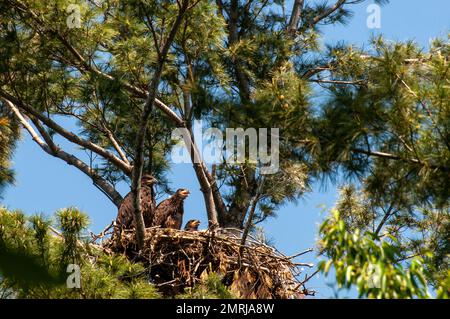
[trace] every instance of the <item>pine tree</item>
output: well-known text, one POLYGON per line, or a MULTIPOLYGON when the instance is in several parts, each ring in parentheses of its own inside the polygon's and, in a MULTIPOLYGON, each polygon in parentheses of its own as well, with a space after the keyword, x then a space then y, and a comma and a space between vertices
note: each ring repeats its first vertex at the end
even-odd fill
POLYGON ((10 160, 15 147, 16 142, 19 137, 19 132, 18 127, 15 121, 7 114, 3 114, 3 109, 0 108, 0 195, 5 186, 14 182, 14 175, 11 166, 10 160))
MULTIPOLYGON (((450 208, 449 204, 450 140, 449 130, 450 100, 448 59, 450 48, 448 41, 436 40, 425 54, 414 43, 398 44, 389 44, 378 37, 373 44, 375 54, 370 56, 351 48, 343 48, 333 53, 341 65, 351 67, 336 71, 335 80, 355 82, 353 87, 330 87, 331 97, 324 107, 324 115, 317 129, 326 128, 326 135, 322 136, 321 146, 325 151, 320 154, 323 165, 331 171, 337 162, 347 174, 357 176, 359 184, 343 186, 336 209, 340 214, 337 220, 331 218, 327 223, 336 226, 341 220, 346 230, 339 230, 351 239, 351 233, 358 231, 376 245, 390 245, 388 249, 395 250, 394 257, 379 264, 386 267, 391 263, 402 267, 418 269, 418 259, 424 270, 420 277, 421 283, 424 278, 439 291, 441 296, 449 296, 449 236, 450 208)), ((328 225, 321 233, 328 240, 324 249, 338 271, 343 271, 351 262, 340 263, 333 247, 343 245, 345 254, 361 253, 368 258, 374 254, 365 247, 353 247, 354 243, 346 244, 328 234, 328 225)), ((387 296, 392 292, 385 286, 387 296)), ((355 282, 347 279, 348 283, 355 282)))
MULTIPOLYGON (((380 243, 384 236, 393 236, 404 258, 418 254, 422 259, 426 277, 432 285, 448 281, 448 219, 450 154, 448 68, 449 40, 436 40, 427 51, 412 43, 386 43, 382 38, 374 39, 369 51, 342 44, 320 48, 321 26, 345 23, 351 17, 351 6, 364 0, 337 0, 331 3, 297 0, 292 2, 223 0, 215 1, 127 1, 111 0, 82 2, 74 6, 71 1, 8 0, 0 3, 0 109, 13 115, 45 153, 58 158, 89 176, 117 207, 123 199, 114 186, 120 179, 130 182, 132 191, 138 194, 142 172, 147 171, 160 179, 159 192, 171 192, 164 174, 169 170, 169 155, 175 144, 170 138, 174 128, 187 129, 189 141, 193 143, 193 122, 201 119, 211 128, 280 128, 280 170, 275 174, 261 175, 262 163, 249 161, 233 164, 223 160, 213 166, 193 161, 192 166, 203 194, 206 214, 210 223, 253 231, 257 224, 274 215, 283 204, 297 200, 310 190, 312 182, 325 178, 335 179, 340 174, 354 178, 355 185, 344 186, 337 208, 348 232, 360 231, 361 236, 380 243), (93 155, 89 158, 78 158, 55 143, 56 136, 66 139, 93 155), (78 131, 70 132, 59 120, 62 116, 78 126, 78 131), (329 97, 318 102, 314 94, 329 97)), ((143 225, 136 200, 137 241, 142 246, 143 225)), ((0 150, 1 166, 11 152, 0 150)), ((12 145, 13 139, 2 141, 2 145, 12 145)))
POLYGON ((100 246, 91 244, 84 239, 87 225, 87 216, 74 208, 61 209, 56 215, 56 224, 52 220, 41 215, 27 217, 21 212, 10 212, 3 208, 0 211, 0 297, 5 298, 102 298, 158 298, 159 294, 153 285, 149 284, 143 264, 132 263, 123 256, 105 252, 100 246), (71 273, 67 271, 70 264, 74 264, 80 267, 80 287, 69 286, 67 282, 71 273), (60 231, 56 231, 54 226, 60 227, 60 231))

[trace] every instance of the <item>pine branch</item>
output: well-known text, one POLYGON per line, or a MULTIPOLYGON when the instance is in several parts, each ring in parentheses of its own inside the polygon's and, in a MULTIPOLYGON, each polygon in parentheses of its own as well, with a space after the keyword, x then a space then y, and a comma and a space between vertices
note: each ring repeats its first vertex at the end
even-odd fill
POLYGON ((426 112, 431 122, 435 127, 438 133, 443 140, 446 145, 447 148, 450 152, 450 143, 441 130, 434 119, 433 113, 431 111, 423 100, 419 98, 418 94, 412 90, 406 82, 398 75, 397 76, 397 77, 406 88, 410 94, 412 94, 417 100, 422 107, 426 112))
MULTIPOLYGON (((54 30, 51 26, 46 26, 43 20, 28 8, 21 7, 22 11, 31 13, 34 20, 40 25, 45 27, 42 29, 49 30, 50 34, 56 35, 56 39, 70 52, 75 60, 70 62, 70 63, 82 73, 90 72, 121 85, 125 90, 137 97, 146 99, 146 102, 153 100, 154 105, 168 117, 176 127, 186 127, 183 119, 179 116, 168 106, 163 102, 157 98, 155 93, 153 97, 150 96, 150 91, 144 90, 136 86, 130 84, 101 71, 91 64, 88 63, 78 51, 58 30, 54 30)), ((160 57, 167 55, 167 51, 164 55, 163 50, 168 50, 175 34, 173 33, 166 39, 165 43, 168 44, 161 50, 160 57)), ((220 192, 215 189, 214 194, 218 203, 223 202, 220 192)), ((201 168, 204 171, 199 176, 205 175, 208 177, 209 174, 207 170, 206 166, 202 165, 201 168)), ((214 209, 209 214, 212 218, 213 221, 218 219, 213 217, 216 214, 214 209)), ((127 175, 131 173, 133 168, 128 165, 129 170, 126 171, 127 175)), ((206 186, 204 179, 200 178, 198 181, 206 186)), ((196 2, 184 10, 186 11, 199 2, 196 2)), ((40 30, 35 30, 43 35, 46 34, 40 30)), ((176 24, 181 22, 181 19, 177 19, 176 24)), ((172 30, 178 29, 179 25, 172 30)), ((190 3, 186 0, 185 4, 190 3)), ((192 144, 195 145, 194 141, 192 144)), ((165 58, 161 60, 164 61, 165 58)))
POLYGON ((313 20, 308 24, 307 28, 311 28, 313 27, 320 22, 328 17, 345 4, 346 0, 338 0, 334 5, 327 10, 313 18, 313 20))
MULTIPOLYGON (((145 91, 136 86, 132 85, 110 75, 103 72, 94 66, 88 63, 88 62, 78 51, 58 30, 54 29, 50 26, 46 25, 44 21, 35 13, 31 9, 13 2, 12 5, 21 11, 30 14, 35 22, 39 24, 46 32, 42 31, 41 29, 35 28, 35 31, 44 36, 48 33, 55 36, 58 41, 71 53, 77 62, 70 63, 82 73, 91 72, 99 76, 101 76, 114 82, 119 83, 129 92, 141 98, 148 98, 148 92, 145 91)), ((164 103, 157 98, 155 98, 155 103, 162 112, 177 125, 182 125, 183 123, 182 119, 164 103)), ((34 27, 31 24, 30 27, 34 27)))
MULTIPOLYGON (((239 0, 231 0, 230 5, 230 9, 228 23, 228 29, 229 33, 228 40, 230 47, 235 44, 239 41, 238 27, 239 9, 239 0)), ((242 68, 243 62, 238 59, 233 59, 234 67, 236 75, 239 88, 239 93, 242 101, 246 101, 250 100, 250 85, 249 81, 242 68)))

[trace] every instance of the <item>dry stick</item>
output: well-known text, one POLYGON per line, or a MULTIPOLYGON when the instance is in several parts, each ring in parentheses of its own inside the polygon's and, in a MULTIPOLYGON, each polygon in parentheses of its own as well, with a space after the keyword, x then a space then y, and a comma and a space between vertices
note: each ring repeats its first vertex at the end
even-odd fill
MULTIPOLYGON (((49 226, 49 230, 55 234, 62 239, 65 239, 62 233, 58 231, 54 228, 51 226, 49 226)), ((77 239, 77 245, 82 246, 83 246, 83 243, 81 241, 77 239)))
POLYGON ((318 273, 319 273, 320 270, 318 269, 315 271, 310 275, 308 276, 307 274, 305 278, 300 284, 303 285, 318 273))
POLYGON ((91 236, 92 238, 91 243, 93 243, 98 239, 103 238, 106 234, 106 233, 110 228, 114 226, 115 221, 113 219, 112 222, 106 227, 97 235, 96 235, 91 232, 91 236))
POLYGON ((178 279, 180 278, 175 278, 175 279, 162 283, 158 284, 154 284, 155 287, 161 287, 167 285, 174 286, 176 286, 172 284, 180 280, 178 279))
MULTIPOLYGON (((88 243, 89 246, 103 251, 109 254, 113 252, 110 249, 103 246, 92 243, 88 243)), ((64 238, 63 234, 51 226, 49 226, 49 230, 55 234, 55 235, 64 240, 64 238)), ((85 244, 78 239, 77 239, 77 245, 81 246, 82 248, 84 245, 85 244)))
POLYGON ((298 266, 303 267, 307 267, 311 268, 315 266, 314 265, 313 263, 294 263, 292 264, 298 266))
POLYGON ((314 249, 310 248, 306 250, 297 254, 287 257, 287 259, 293 259, 300 256, 313 251, 313 250, 314 249))

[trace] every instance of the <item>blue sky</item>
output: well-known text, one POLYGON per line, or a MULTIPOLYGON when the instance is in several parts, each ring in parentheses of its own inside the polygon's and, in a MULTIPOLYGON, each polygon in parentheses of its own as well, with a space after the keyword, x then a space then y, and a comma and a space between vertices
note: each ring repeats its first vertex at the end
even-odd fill
MULTIPOLYGON (((91 230, 98 232, 115 218, 116 209, 85 175, 59 160, 44 154, 25 133, 13 159, 17 182, 15 186, 7 188, 4 194, 3 204, 12 209, 20 209, 30 214, 42 212, 50 216, 58 209, 69 206, 76 206, 87 213, 91 219, 91 230)), ((387 39, 401 41, 414 40, 421 46, 428 47, 430 38, 445 37, 450 30, 450 0, 391 0, 391 3, 381 8, 381 29, 367 29, 366 22, 368 15, 366 9, 370 1, 354 6, 355 15, 347 26, 327 27, 323 29, 323 43, 333 43, 343 40, 358 46, 365 45, 372 35, 382 33, 387 39)), ((281 252, 290 255, 314 246, 317 233, 317 226, 323 217, 326 210, 332 207, 337 198, 336 185, 316 183, 313 188, 313 192, 306 194, 298 203, 285 206, 278 213, 278 217, 263 223, 267 235, 281 252)), ((191 195, 185 203, 185 220, 196 218, 200 219, 205 227, 204 205, 199 187, 191 166, 187 164, 175 164, 168 178, 172 181, 172 189, 183 187, 191 189, 191 195)), ((333 290, 326 284, 333 282, 332 278, 323 278, 319 276, 310 281, 308 287, 317 291, 317 297, 322 298, 333 297, 333 290)), ((317 262, 316 254, 312 253, 302 257, 301 262, 317 262)), ((71 149, 78 154, 84 153, 64 141, 57 141, 66 149, 71 149)), ((122 194, 128 193, 128 186, 124 184, 117 187, 122 194)), ((355 291, 340 293, 340 296, 355 296, 355 291)))

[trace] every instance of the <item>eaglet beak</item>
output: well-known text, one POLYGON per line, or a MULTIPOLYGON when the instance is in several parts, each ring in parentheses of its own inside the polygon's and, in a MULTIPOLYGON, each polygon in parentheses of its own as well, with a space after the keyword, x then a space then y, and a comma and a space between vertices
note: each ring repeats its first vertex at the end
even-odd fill
POLYGON ((190 194, 189 190, 183 190, 181 193, 182 196, 187 197, 188 197, 189 193, 190 194))
POLYGON ((144 175, 142 179, 142 181, 145 185, 150 186, 151 186, 157 183, 158 181, 155 177, 147 175, 146 176, 144 175))

